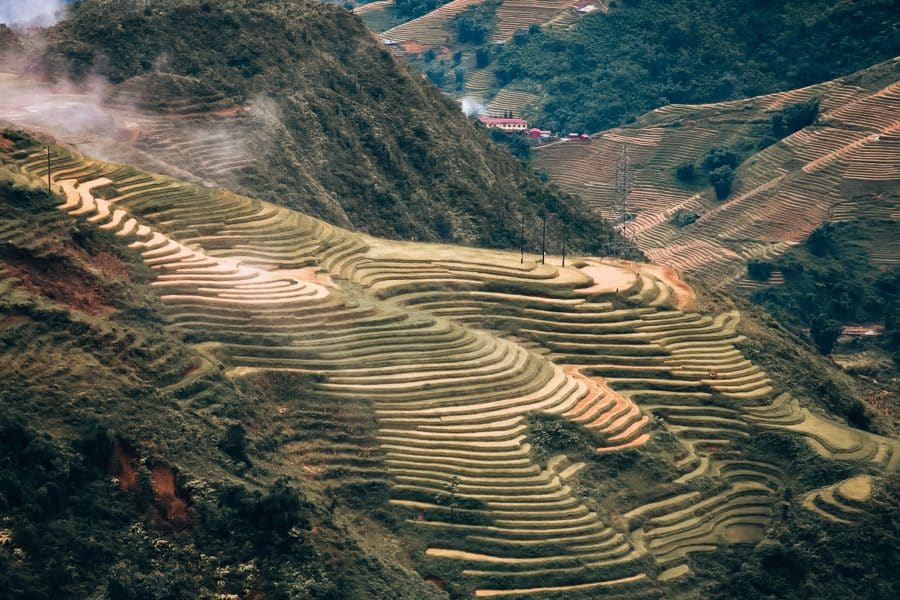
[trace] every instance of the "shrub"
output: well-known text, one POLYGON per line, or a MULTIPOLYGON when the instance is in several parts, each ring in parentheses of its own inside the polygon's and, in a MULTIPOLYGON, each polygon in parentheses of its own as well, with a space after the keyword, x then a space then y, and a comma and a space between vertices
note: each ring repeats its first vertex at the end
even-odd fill
POLYGON ((442 87, 444 85, 445 77, 445 71, 437 69, 427 70, 426 75, 430 81, 438 87, 442 87))
POLYGON ((822 354, 827 355, 831 353, 841 333, 841 325, 836 321, 828 318, 824 315, 820 315, 813 320, 810 331, 811 336, 816 346, 822 354))
POLYGON ((714 147, 709 150, 702 163, 702 167, 705 172, 709 173, 724 166, 727 166, 733 169, 737 167, 739 160, 737 154, 724 148, 718 147, 714 147))
POLYGON ((487 40, 492 29, 494 16, 499 2, 490 1, 483 4, 468 7, 453 18, 452 23, 457 35, 458 42, 463 43, 482 44, 487 40))
POLYGON ((219 445, 220 449, 224 452, 236 462, 245 462, 249 463, 246 453, 247 447, 246 433, 244 427, 240 424, 233 424, 228 427, 224 436, 219 445))
POLYGON ((709 172, 708 174, 710 181, 714 187, 717 199, 723 200, 730 195, 734 177, 734 171, 731 166, 723 165, 709 172))
POLYGON ((806 245, 809 252, 818 257, 823 257, 828 254, 832 253, 834 246, 834 242, 832 236, 833 225, 829 223, 825 223, 813 231, 808 237, 806 241, 806 245))
POLYGON ((684 227, 693 223, 699 219, 700 215, 699 213, 685 209, 678 209, 672 216, 669 222, 678 227, 684 227))
POLYGON ((693 182, 696 177, 696 170, 695 166, 691 161, 677 165, 675 173, 678 180, 686 183, 693 182))
POLYGON ((491 57, 490 50, 486 48, 482 47, 476 50, 475 58, 476 60, 476 68, 483 68, 489 65, 491 61, 491 57))
POLYGON ((787 136, 814 123, 819 113, 820 104, 818 98, 813 98, 807 101, 790 106, 780 113, 773 115, 772 120, 772 130, 774 135, 779 139, 787 136))
POLYGON ((770 262, 757 259, 750 259, 747 263, 747 270, 749 278, 759 281, 767 281, 771 275, 774 265, 770 262))

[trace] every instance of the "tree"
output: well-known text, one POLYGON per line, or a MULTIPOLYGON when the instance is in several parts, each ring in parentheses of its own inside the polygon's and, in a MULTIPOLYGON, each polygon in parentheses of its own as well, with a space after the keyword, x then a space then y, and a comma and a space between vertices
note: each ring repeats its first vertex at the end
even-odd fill
POLYGON ((455 88, 457 92, 462 92, 465 87, 465 76, 464 72, 462 68, 457 68, 455 71, 455 88))
POLYGON ((702 166, 703 170, 708 173, 723 166, 727 166, 733 169, 737 167, 739 161, 737 154, 724 148, 719 147, 715 147, 710 149, 704 159, 702 166))
POLYGON ((476 68, 483 68, 489 65, 491 61, 491 55, 489 49, 481 47, 476 50, 475 58, 476 60, 476 68))
POLYGON ((244 428, 240 423, 229 425, 224 436, 219 445, 220 449, 224 452, 236 462, 245 462, 249 464, 249 460, 246 454, 247 447, 246 432, 244 428))
POLYGON ((832 238, 833 226, 831 223, 826 223, 813 231, 808 237, 806 241, 806 245, 809 252, 818 257, 822 257, 831 252, 834 248, 834 242, 832 238))
POLYGON ((709 171, 708 176, 714 188, 718 200, 723 200, 730 195, 735 174, 733 168, 726 165, 724 165, 709 171))
POLYGON ((694 181, 696 177, 696 172, 695 165, 691 162, 687 162, 681 164, 676 167, 676 176, 678 180, 687 183, 694 181))
POLYGON ((770 262, 757 259, 750 259, 747 263, 747 270, 749 278, 759 281, 767 281, 771 275, 774 265, 770 262))
POLYGON ((428 79, 438 87, 443 87, 445 79, 445 72, 442 70, 433 69, 426 72, 428 79))
POLYGON ((772 126, 773 134, 779 139, 792 134, 814 123, 819 113, 820 105, 818 98, 813 98, 805 102, 792 105, 786 108, 783 112, 773 115, 772 120, 772 126))
POLYGON ((451 479, 448 485, 448 504, 450 508, 450 517, 451 523, 455 523, 455 511, 459 504, 458 491, 459 493, 460 480, 458 476, 454 475, 451 479))
POLYGON ((831 353, 841 333, 841 326, 837 321, 830 319, 825 314, 821 314, 813 320, 810 331, 811 335, 816 346, 822 354, 827 355, 831 353))

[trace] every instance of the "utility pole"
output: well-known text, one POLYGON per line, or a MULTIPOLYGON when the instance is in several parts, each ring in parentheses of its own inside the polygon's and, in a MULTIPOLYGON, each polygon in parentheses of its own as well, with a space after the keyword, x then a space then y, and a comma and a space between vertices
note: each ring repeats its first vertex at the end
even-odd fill
POLYGON ((542 215, 542 229, 541 252, 541 260, 542 264, 545 264, 546 237, 546 215, 542 215))
POLYGON ((563 218, 563 233, 562 256, 562 267, 565 267, 566 250, 567 240, 567 221, 563 218))
POLYGON ((47 165, 48 169, 47 176, 47 187, 48 195, 52 194, 51 189, 51 150, 48 144, 47 151, 47 165))
POLYGON ((617 254, 624 252, 630 240, 629 221, 631 216, 628 209, 627 198, 631 190, 630 167, 627 148, 627 144, 623 144, 620 156, 616 165, 615 195, 612 208, 612 223, 619 230, 620 238, 613 243, 617 254))
POLYGON ((524 214, 521 216, 520 235, 520 249, 521 255, 520 260, 520 264, 524 264, 524 250, 525 248, 524 235, 525 219, 524 214))

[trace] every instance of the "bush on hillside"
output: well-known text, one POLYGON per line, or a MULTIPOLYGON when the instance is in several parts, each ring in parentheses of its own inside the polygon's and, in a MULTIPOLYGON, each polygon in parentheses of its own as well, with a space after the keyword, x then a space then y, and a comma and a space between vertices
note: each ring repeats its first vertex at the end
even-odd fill
POLYGON ((841 328, 840 323, 824 315, 820 315, 813 320, 810 330, 810 334, 816 346, 822 354, 826 355, 830 354, 841 333, 841 328))
POLYGON ((707 174, 714 188, 717 199, 724 200, 730 195, 735 175, 733 168, 726 165, 714 169, 707 174))
POLYGON ((448 0, 395 0, 394 6, 399 16, 411 19, 429 13, 450 1, 448 0))
POLYGON ((747 261, 747 273, 750 278, 757 281, 767 281, 771 276, 774 266, 772 262, 758 259, 751 259, 747 261))
POLYGON ((491 54, 489 48, 481 47, 476 50, 475 56, 476 64, 476 68, 484 68, 490 64, 491 60, 491 54))
POLYGON ((738 155, 734 152, 728 149, 719 147, 713 147, 707 153, 702 163, 703 170, 707 173, 724 166, 727 166, 733 169, 740 163, 738 155))
POLYGON ((481 44, 488 40, 493 29, 493 23, 496 11, 499 4, 498 0, 489 0, 488 2, 468 7, 453 18, 450 24, 456 32, 458 43, 481 44))
POLYGON ((675 172, 677 180, 687 183, 693 182, 696 178, 696 170, 695 165, 691 162, 686 162, 677 166, 675 172))
POLYGON ((698 212, 682 208, 677 210, 670 218, 669 222, 678 227, 684 227, 694 223, 699 219, 700 215, 698 212))
POLYGON ((818 98, 813 98, 805 102, 792 105, 781 112, 772 116, 772 130, 774 135, 779 139, 792 134, 814 123, 819 113, 820 102, 818 98))
POLYGON ((834 252, 834 242, 832 238, 832 233, 834 226, 830 223, 825 223, 813 231, 808 237, 806 241, 806 247, 812 254, 819 257, 823 257, 834 252))
POLYGON ((531 147, 524 135, 520 133, 508 133, 498 129, 490 129, 489 134, 492 140, 498 143, 505 145, 513 155, 523 160, 527 160, 531 155, 531 147))

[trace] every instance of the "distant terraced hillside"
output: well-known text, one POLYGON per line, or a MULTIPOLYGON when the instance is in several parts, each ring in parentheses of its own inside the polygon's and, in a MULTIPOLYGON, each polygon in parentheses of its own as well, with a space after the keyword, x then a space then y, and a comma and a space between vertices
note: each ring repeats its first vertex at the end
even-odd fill
MULTIPOLYGON (((772 258, 803 239, 823 222, 849 220, 898 220, 900 210, 900 61, 893 60, 852 76, 798 90, 744 100, 705 105, 670 105, 646 114, 633 125, 594 135, 589 143, 564 142, 537 149, 533 163, 566 191, 580 195, 600 214, 609 217, 617 195, 617 169, 622 172, 622 151, 627 151, 629 190, 625 203, 636 218, 627 227, 641 249, 656 262, 674 267, 712 286, 727 286, 743 278, 748 258, 772 258), (682 183, 675 177, 676 166, 688 162, 699 165, 711 147, 749 146, 753 149, 737 170, 733 191, 725 201, 716 200, 711 188, 682 183), (790 105, 818 97, 821 110, 815 123, 760 150, 751 146, 770 133, 772 116, 790 105), (669 221, 681 209, 699 213, 697 222, 681 228, 669 221)), ((895 237, 871 241, 874 260, 886 266, 896 265, 900 257, 898 241, 895 237)))
MULTIPOLYGON (((167 328, 221 361, 224 375, 241 384, 267 373, 306 377, 313 398, 297 420, 345 424, 348 429, 300 436, 287 449, 299 473, 320 473, 362 491, 386 484, 392 513, 422 576, 457 595, 484 597, 595 597, 654 598, 692 572, 691 556, 762 539, 775 516, 773 506, 786 480, 787 456, 762 452, 766 439, 791 439, 805 460, 838 460, 856 469, 894 472, 900 462, 900 444, 894 439, 854 429, 826 417, 805 398, 796 397, 745 355, 740 312, 732 309, 708 311, 671 269, 608 259, 554 256, 544 265, 534 255, 384 240, 352 233, 283 207, 89 158, 52 146, 49 169, 60 211, 126 242, 156 274, 151 284, 164 304, 167 328), (617 476, 637 478, 616 496, 603 486, 617 476), (366 413, 378 421, 371 436, 364 433, 366 413)), ((19 149, 4 165, 16 177, 37 186, 49 175, 45 148, 19 149)))

